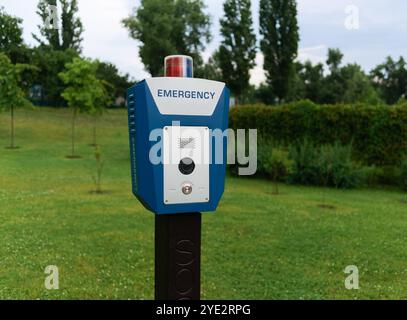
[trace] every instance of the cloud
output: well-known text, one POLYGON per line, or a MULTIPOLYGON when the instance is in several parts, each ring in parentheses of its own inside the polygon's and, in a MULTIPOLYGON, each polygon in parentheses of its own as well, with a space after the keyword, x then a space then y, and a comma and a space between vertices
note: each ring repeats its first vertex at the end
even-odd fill
POLYGON ((256 56, 256 67, 254 68, 250 71, 251 77, 250 83, 255 86, 258 86, 266 80, 266 76, 264 70, 263 71, 264 55, 260 52, 258 52, 256 56))
MULTIPOLYGON (((138 55, 138 46, 137 42, 129 37, 127 31, 121 24, 121 20, 130 14, 135 2, 128 0, 100 0, 96 1, 92 0, 78 0, 79 14, 85 29, 84 33, 83 50, 84 55, 92 58, 115 63, 121 72, 126 73, 130 73, 135 79, 141 79, 147 77, 148 73, 144 71, 144 67, 138 55)), ((2 0, 2 4, 8 13, 23 18, 24 38, 29 45, 37 45, 31 34, 39 32, 37 26, 42 22, 36 13, 38 0, 26 0, 22 1, 8 0, 2 0)))
MULTIPOLYGON (((301 62, 310 61, 314 64, 320 63, 324 63, 326 59, 326 56, 328 48, 325 44, 316 45, 316 46, 300 48, 299 51, 297 60, 301 62)), ((264 56, 261 52, 258 52, 256 56, 256 67, 252 69, 250 73, 251 77, 250 83, 253 85, 258 86, 266 81, 265 71, 263 70, 264 56)))
POLYGON ((130 38, 127 31, 122 25, 121 21, 131 13, 131 7, 129 1, 121 1, 99 0, 95 11, 95 1, 91 0, 85 0, 79 2, 80 15, 85 27, 84 38, 84 55, 112 62, 118 65, 122 72, 129 73, 138 80, 147 77, 148 73, 144 71, 144 67, 139 57, 138 45, 136 41, 130 38))
POLYGON ((299 51, 297 60, 301 62, 311 61, 314 64, 323 63, 325 62, 328 48, 327 45, 322 44, 320 45, 310 47, 300 48, 299 51))
MULTIPOLYGON (((334 1, 318 0, 298 0, 298 13, 301 41, 298 59, 301 61, 310 60, 314 63, 323 62, 326 56, 326 48, 331 47, 340 48, 345 55, 344 62, 357 62, 366 70, 383 61, 386 55, 390 54, 394 56, 407 55, 407 49, 405 44, 401 39, 403 34, 407 32, 407 24, 404 14, 407 10, 407 1, 403 0, 384 1, 378 0, 354 0, 348 1, 338 0, 334 1), (346 18, 345 7, 350 4, 359 6, 361 29, 357 31, 346 30, 344 23, 346 18)), ((137 79, 142 79, 149 76, 140 60, 138 53, 139 44, 128 36, 120 21, 131 13, 133 8, 140 4, 140 0, 79 0, 79 13, 85 28, 83 48, 86 56, 114 62, 122 72, 127 72, 137 79)), ((24 40, 31 45, 36 44, 30 33, 38 33, 37 25, 41 22, 36 13, 37 0, 0 0, 6 11, 24 19, 24 40)), ((214 38, 203 54, 207 59, 218 46, 220 41, 219 30, 219 19, 223 13, 222 2, 218 0, 204 0, 213 22, 212 31, 214 38)), ((260 52, 256 57, 257 65, 251 72, 252 76, 251 83, 258 85, 265 79, 262 67, 262 56, 260 52)), ((258 34, 258 22, 259 0, 254 0, 252 4, 253 19, 256 31, 258 34)))

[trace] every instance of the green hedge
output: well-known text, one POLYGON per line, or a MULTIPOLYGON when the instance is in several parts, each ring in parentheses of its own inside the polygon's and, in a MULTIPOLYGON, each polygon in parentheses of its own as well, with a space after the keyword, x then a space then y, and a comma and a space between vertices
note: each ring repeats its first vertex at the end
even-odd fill
POLYGON ((392 106, 382 105, 377 106, 355 105, 317 105, 309 101, 301 101, 295 103, 279 106, 251 105, 234 107, 230 112, 230 127, 234 129, 258 129, 261 136, 283 145, 291 145, 299 141, 309 140, 316 145, 332 144, 339 142, 346 145, 352 143, 354 159, 368 165, 398 165, 407 150, 407 105, 392 106))

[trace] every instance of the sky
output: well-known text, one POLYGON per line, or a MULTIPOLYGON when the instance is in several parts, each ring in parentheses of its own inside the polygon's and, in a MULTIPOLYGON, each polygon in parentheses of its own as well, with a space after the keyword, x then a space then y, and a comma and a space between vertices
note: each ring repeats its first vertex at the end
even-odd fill
MULTIPOLYGON (((344 63, 359 63, 366 72, 384 61, 387 55, 397 58, 402 55, 407 58, 407 0, 298 0, 298 16, 301 38, 298 57, 300 61, 310 60, 314 63, 326 61, 327 48, 339 48, 344 53, 344 63)), ((138 43, 129 37, 127 30, 121 25, 121 20, 131 14, 134 7, 139 5, 140 0, 78 0, 79 6, 79 14, 85 29, 83 47, 83 52, 85 56, 115 63, 122 73, 128 73, 135 79, 139 80, 149 77, 138 55, 138 43)), ((23 19, 24 39, 29 45, 35 45, 36 41, 32 38, 32 33, 38 33, 38 26, 40 20, 36 13, 37 0, 0 0, 0 6, 4 7, 7 12, 23 19)), ((212 33, 215 37, 202 54, 206 60, 218 46, 221 39, 219 35, 219 20, 223 13, 222 0, 204 0, 207 6, 207 11, 212 19, 212 33)), ((259 52, 256 59, 257 65, 251 72, 251 84, 259 85, 265 78, 262 68, 262 56, 259 52)), ((253 17, 256 33, 258 33, 258 20, 259 0, 252 0, 253 17)))

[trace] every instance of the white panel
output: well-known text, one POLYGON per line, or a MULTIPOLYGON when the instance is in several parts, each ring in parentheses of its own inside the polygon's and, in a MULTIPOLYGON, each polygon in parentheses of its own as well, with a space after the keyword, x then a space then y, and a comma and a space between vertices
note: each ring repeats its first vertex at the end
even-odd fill
POLYGON ((210 141, 209 128, 205 127, 189 127, 174 126, 170 127, 165 127, 163 131, 164 190, 164 204, 202 203, 209 201, 209 179, 210 141), (182 174, 179 169, 179 164, 183 158, 189 158, 193 160, 195 164, 195 170, 189 175, 182 174), (186 185, 190 185, 193 191, 189 194, 184 194, 181 189, 186 185))
POLYGON ((186 78, 151 78, 146 80, 148 86, 160 113, 164 115, 184 115, 207 116, 211 116, 213 113, 217 105, 225 87, 224 83, 202 79, 186 78))

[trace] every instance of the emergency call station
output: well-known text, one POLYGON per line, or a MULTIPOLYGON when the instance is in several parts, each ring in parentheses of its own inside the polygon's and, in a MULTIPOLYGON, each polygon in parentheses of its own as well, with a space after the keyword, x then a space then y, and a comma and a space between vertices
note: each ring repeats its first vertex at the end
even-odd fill
POLYGON ((193 59, 187 56, 170 56, 165 59, 165 77, 147 79, 137 84, 128 90, 128 114, 131 158, 131 169, 133 193, 147 209, 155 213, 155 299, 160 300, 200 300, 201 212, 215 211, 224 191, 227 154, 227 140, 222 138, 219 148, 219 142, 214 142, 213 135, 215 131, 223 133, 228 128, 229 92, 224 83, 202 79, 193 79, 193 59))
POLYGON ((170 56, 165 59, 165 77, 151 78, 140 82, 128 90, 128 109, 133 193, 147 209, 157 214, 167 214, 214 211, 217 207, 224 190, 227 152, 227 142, 224 138, 222 150, 216 150, 212 135, 215 130, 225 131, 228 127, 229 91, 224 83, 202 79, 193 79, 193 59, 186 56, 170 56), (215 161, 217 151, 222 153, 223 161, 215 161))

